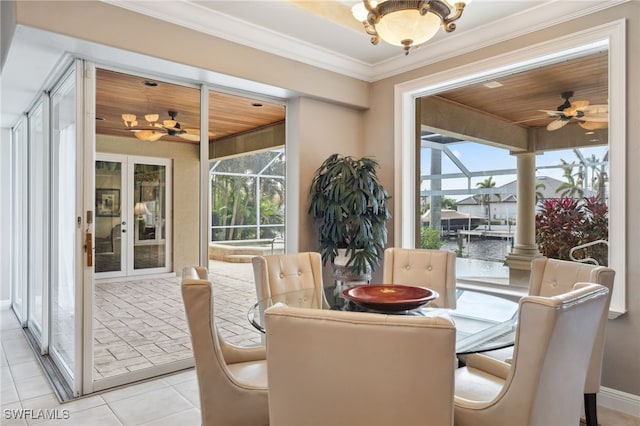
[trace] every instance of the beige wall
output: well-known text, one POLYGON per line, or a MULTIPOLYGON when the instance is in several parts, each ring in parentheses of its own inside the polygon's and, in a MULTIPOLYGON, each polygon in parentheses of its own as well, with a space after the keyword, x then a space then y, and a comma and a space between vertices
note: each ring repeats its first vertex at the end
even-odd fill
MULTIPOLYGON (((287 149, 287 162, 295 162, 299 167, 298 178, 299 216, 298 227, 299 231, 298 240, 298 251, 318 251, 318 242, 312 221, 307 212, 309 201, 309 190, 314 173, 324 160, 332 154, 337 153, 344 155, 363 156, 363 140, 364 130, 362 117, 363 113, 352 109, 308 98, 300 98, 290 105, 289 124, 295 129, 289 134, 287 149), (293 115, 295 122, 290 123, 293 115)), ((330 269, 327 265, 324 269, 324 282, 330 282, 330 269)), ((297 179, 291 175, 287 179, 297 179)))
POLYGON ((199 144, 167 142, 160 141, 152 142, 140 141, 134 138, 126 138, 97 135, 96 142, 96 149, 98 153, 104 153, 165 158, 172 159, 173 185, 173 202, 171 207, 173 216, 173 242, 172 246, 173 260, 173 271, 180 271, 186 266, 199 264, 199 144))
POLYGON ((620 19, 627 19, 627 160, 627 254, 627 283, 616 281, 615 285, 627 285, 628 313, 608 323, 602 382, 603 386, 640 396, 640 263, 634 260, 640 259, 640 235, 635 217, 640 209, 640 194, 635 183, 640 181, 640 168, 636 166, 640 161, 640 106, 640 81, 637 77, 640 72, 640 2, 633 1, 608 10, 507 41, 458 57, 437 63, 374 83, 371 89, 371 109, 365 113, 366 145, 365 154, 374 156, 383 160, 383 184, 393 192, 393 168, 398 165, 398 159, 394 159, 393 140, 394 135, 393 122, 394 85, 498 55, 620 19))

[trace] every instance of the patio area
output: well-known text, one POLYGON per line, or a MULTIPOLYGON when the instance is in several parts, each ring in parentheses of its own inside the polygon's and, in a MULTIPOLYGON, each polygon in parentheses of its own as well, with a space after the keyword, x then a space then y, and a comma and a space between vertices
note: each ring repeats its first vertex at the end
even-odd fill
MULTIPOLYGON (((180 289, 180 276, 164 278, 133 278, 129 280, 98 280, 95 284, 94 329, 94 379, 110 377, 157 365, 191 357, 191 344, 180 289)), ((216 323, 222 336, 230 343, 243 346, 261 344, 261 334, 247 321, 247 311, 257 301, 251 263, 232 263, 210 260, 209 271, 214 289, 216 323)))

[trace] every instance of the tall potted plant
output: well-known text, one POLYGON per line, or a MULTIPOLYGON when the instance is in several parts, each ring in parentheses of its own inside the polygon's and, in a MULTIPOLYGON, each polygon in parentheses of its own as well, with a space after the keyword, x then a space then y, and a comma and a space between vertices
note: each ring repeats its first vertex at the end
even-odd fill
POLYGON ((310 190, 310 204, 308 212, 313 217, 320 244, 319 250, 325 264, 330 260, 334 265, 334 278, 341 281, 370 280, 371 272, 380 262, 383 257, 387 234, 386 223, 391 217, 388 205, 390 197, 385 189, 379 182, 376 170, 379 166, 378 162, 370 158, 358 158, 333 154, 322 163, 315 173, 310 190), (336 265, 336 259, 339 255, 339 250, 347 258, 343 265, 336 265))

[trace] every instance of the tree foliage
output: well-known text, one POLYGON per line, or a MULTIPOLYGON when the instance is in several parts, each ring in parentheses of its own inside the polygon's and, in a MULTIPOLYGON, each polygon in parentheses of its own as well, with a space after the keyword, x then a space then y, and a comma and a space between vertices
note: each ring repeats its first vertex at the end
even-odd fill
MULTIPOLYGON (((547 199, 539 203, 540 211, 536 216, 536 241, 539 251, 547 257, 564 260, 571 260, 569 253, 572 248, 589 242, 600 240, 608 240, 608 209, 605 203, 594 197, 578 199, 564 197, 559 199, 547 199)), ((608 246, 604 244, 598 244, 575 252, 574 257, 578 259, 593 258, 601 265, 608 265, 608 246)))
POLYGON ((440 249, 443 245, 442 241, 440 237, 440 232, 436 229, 429 227, 422 227, 421 229, 420 248, 425 249, 440 249))
POLYGON ((556 187, 556 192, 562 197, 572 197, 581 198, 584 194, 584 184, 583 173, 580 171, 574 174, 573 171, 573 165, 561 159, 563 166, 563 177, 567 180, 556 187))
POLYGON ((212 225, 222 227, 215 230, 212 240, 237 240, 261 238, 273 238, 282 231, 272 227, 262 228, 259 236, 257 233, 257 224, 284 224, 284 179, 275 177, 280 176, 284 177, 285 158, 277 152, 270 151, 222 160, 216 164, 213 175, 211 191, 212 197, 212 225), (262 172, 265 176, 258 179, 257 172, 262 172), (249 227, 236 227, 242 225, 256 225, 249 227), (258 205, 261 213, 258 220, 258 205))
MULTIPOLYGON (((492 194, 487 193, 485 194, 479 194, 475 197, 480 201, 481 205, 486 206, 486 210, 488 225, 488 229, 491 230, 491 200, 492 194)), ((496 183, 491 176, 481 182, 476 183, 477 188, 484 189, 495 188, 496 183)), ((501 199, 500 194, 494 194, 499 202, 501 199)))

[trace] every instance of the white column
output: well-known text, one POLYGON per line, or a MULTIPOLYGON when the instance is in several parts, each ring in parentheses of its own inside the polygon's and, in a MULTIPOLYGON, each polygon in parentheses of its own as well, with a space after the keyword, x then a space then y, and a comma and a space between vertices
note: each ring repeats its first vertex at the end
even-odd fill
POLYGON ((536 201, 535 194, 536 190, 535 169, 535 153, 528 152, 517 154, 517 208, 515 245, 512 253, 506 256, 510 268, 509 277, 511 285, 527 285, 531 268, 531 261, 535 258, 541 256, 535 241, 535 209, 536 201))

